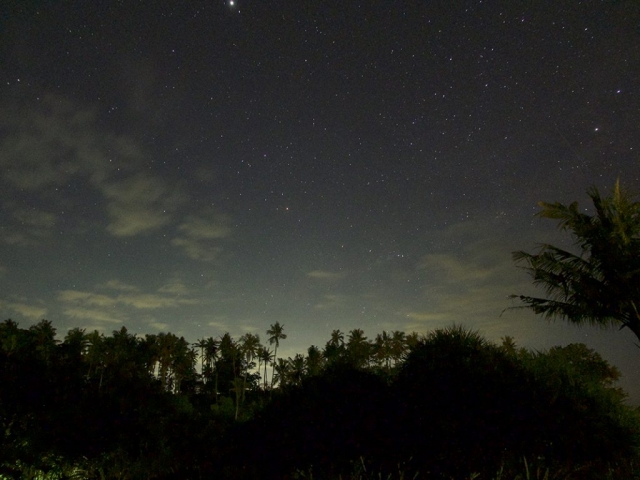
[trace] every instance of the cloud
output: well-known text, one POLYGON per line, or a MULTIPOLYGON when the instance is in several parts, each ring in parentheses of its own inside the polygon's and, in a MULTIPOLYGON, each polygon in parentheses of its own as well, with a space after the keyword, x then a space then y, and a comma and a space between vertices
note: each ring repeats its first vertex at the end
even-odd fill
POLYGON ((225 238, 229 236, 232 232, 229 224, 229 220, 227 216, 210 211, 203 214, 203 216, 189 216, 186 221, 179 225, 178 230, 190 238, 204 240, 225 238))
POLYGON ((34 209, 19 209, 13 212, 13 216, 20 222, 28 226, 44 228, 49 228, 54 226, 56 221, 56 215, 52 213, 34 209))
POLYGON ((8 245, 27 246, 31 246, 36 245, 40 243, 30 236, 24 233, 15 231, 9 232, 2 232, 1 234, 3 243, 8 245))
POLYGON ((336 280, 344 278, 345 274, 341 272, 333 272, 322 270, 314 270, 305 274, 311 278, 323 280, 336 280))
POLYGON ((86 308, 76 307, 74 308, 68 308, 63 310, 64 314, 72 318, 95 321, 99 322, 114 323, 118 324, 122 323, 127 318, 125 317, 118 318, 102 310, 86 308))
POLYGON ((158 294, 150 293, 142 293, 135 291, 128 290, 114 295, 108 295, 76 290, 63 290, 58 293, 58 297, 61 302, 74 304, 83 306, 114 307, 118 305, 131 307, 142 310, 176 307, 182 305, 194 305, 201 302, 195 299, 170 297, 158 294))
POLYGON ((65 303, 73 303, 85 305, 104 307, 112 307, 118 302, 115 298, 107 295, 75 290, 63 290, 58 293, 59 300, 65 303))
POLYGON ((107 212, 110 220, 107 229, 113 236, 124 237, 132 236, 155 230, 168 224, 172 221, 172 213, 184 202, 184 198, 176 191, 169 188, 165 182, 158 178, 147 174, 138 174, 131 177, 101 185, 101 190, 107 200, 107 212))
POLYGON ((6 228, 0 232, 0 241, 8 245, 27 246, 37 245, 50 235, 53 227, 55 226, 57 218, 55 214, 42 210, 34 208, 25 208, 16 202, 12 201, 8 201, 3 204, 4 210, 11 216, 11 220, 6 224, 6 228))
POLYGON ((189 290, 187 286, 182 282, 177 280, 172 282, 165 284, 158 289, 158 293, 162 293, 178 295, 185 295, 189 294, 189 290))
POLYGON ((314 306, 315 309, 321 309, 336 308, 344 306, 345 303, 348 297, 346 295, 338 294, 327 294, 323 296, 323 301, 316 303, 314 306))
POLYGON ((447 314, 441 313, 426 313, 412 312, 408 312, 405 314, 408 318, 422 322, 427 322, 440 321, 447 320, 447 314))
POLYGON ((194 260, 209 262, 215 261, 223 250, 217 241, 229 237, 232 233, 231 223, 229 217, 221 214, 211 209, 204 211, 197 215, 189 215, 178 227, 179 235, 171 240, 171 244, 176 247, 181 248, 188 257, 194 260))
POLYGON ((181 248, 188 257, 194 260, 198 260, 206 262, 212 262, 216 260, 222 251, 222 248, 218 246, 210 245, 195 239, 180 237, 178 237, 171 240, 173 246, 181 248))
POLYGON ((48 311, 45 307, 36 307, 34 306, 16 302, 9 302, 4 304, 5 307, 15 312, 23 317, 33 320, 42 320, 46 315, 48 311))
POLYGON ((121 303, 139 309, 152 309, 174 307, 182 305, 196 304, 200 302, 193 299, 180 299, 167 297, 160 295, 139 293, 137 294, 125 294, 117 296, 116 300, 121 303))
POLYGON ((30 191, 41 191, 47 187, 66 185, 71 177, 78 175, 86 176, 95 184, 119 169, 126 170, 137 164, 142 156, 140 149, 129 137, 110 134, 98 128, 97 110, 80 105, 61 96, 48 94, 41 97, 40 101, 27 105, 18 99, 3 104, 4 115, 0 125, 5 132, 0 147, 0 166, 3 170, 3 179, 18 188, 30 191), (116 157, 120 162, 111 162, 116 157))
POLYGON ((416 266, 416 273, 421 284, 419 300, 396 314, 407 319, 406 329, 422 332, 457 323, 480 329, 486 334, 496 338, 510 331, 512 324, 512 319, 501 317, 501 313, 511 305, 508 295, 520 291, 529 291, 530 287, 526 279, 514 266, 508 249, 501 242, 501 229, 489 226, 479 227, 476 223, 466 225, 456 225, 440 233, 440 238, 436 237, 434 242, 440 252, 423 255, 416 266), (470 241, 461 248, 451 247, 456 244, 449 240, 463 234, 470 241))
POLYGON ((490 279, 502 265, 498 264, 480 265, 477 258, 454 254, 427 254, 421 258, 416 268, 420 270, 425 270, 430 277, 437 277, 438 282, 445 282, 451 284, 463 284, 480 282, 490 279))
POLYGON ((163 331, 168 331, 169 327, 170 326, 166 323, 160 322, 150 322, 148 325, 158 330, 163 331))
POLYGON ((222 331, 228 331, 228 324, 227 324, 223 322, 218 322, 212 321, 207 323, 208 326, 216 328, 222 331))
MULTIPOLYGON (((186 200, 178 187, 170 186, 160 178, 143 169, 147 155, 131 136, 117 135, 105 130, 99 123, 98 110, 55 95, 44 95, 39 102, 28 103, 18 100, 5 102, 0 126, 3 130, 3 138, 0 142, 0 167, 3 172, 3 180, 16 189, 36 194, 50 202, 70 202, 70 198, 60 198, 68 192, 67 186, 73 183, 104 197, 108 220, 107 231, 118 237, 128 237, 152 231, 167 225, 172 221, 172 215, 186 200)), ((15 211, 18 220, 31 227, 50 228, 57 219, 50 212, 15 211)), ((37 239, 31 234, 18 230, 21 235, 5 236, 4 242, 12 244, 34 244, 37 239)))
POLYGON ((113 290, 129 292, 135 292, 139 291, 139 288, 133 285, 127 284, 116 279, 105 282, 105 284, 99 286, 99 287, 113 290))

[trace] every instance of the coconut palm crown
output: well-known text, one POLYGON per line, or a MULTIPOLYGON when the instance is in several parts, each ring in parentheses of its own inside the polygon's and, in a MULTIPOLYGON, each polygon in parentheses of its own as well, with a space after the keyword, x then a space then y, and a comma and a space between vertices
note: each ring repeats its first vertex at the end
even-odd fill
POLYGON ((536 255, 521 251, 513 253, 513 260, 532 275, 534 285, 544 287, 547 299, 523 295, 511 295, 526 304, 519 308, 529 308, 549 319, 561 318, 577 325, 587 324, 609 327, 613 326, 628 327, 640 340, 640 202, 633 201, 629 193, 623 190, 617 181, 611 196, 603 198, 594 186, 586 192, 593 202, 594 214, 590 215, 579 209, 577 201, 568 205, 540 202, 542 209, 537 215, 543 218, 558 220, 560 230, 571 232, 580 253, 576 254, 549 244, 543 244, 536 255))

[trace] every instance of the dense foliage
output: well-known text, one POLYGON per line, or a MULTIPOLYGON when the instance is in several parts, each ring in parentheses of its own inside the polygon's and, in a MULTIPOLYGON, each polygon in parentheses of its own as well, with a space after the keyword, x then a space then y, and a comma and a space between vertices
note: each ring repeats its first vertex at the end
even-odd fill
POLYGON ((512 479, 525 458, 572 478, 599 478, 608 473, 631 479, 640 443, 640 423, 637 412, 624 404, 624 395, 615 385, 619 372, 581 343, 537 353, 518 348, 508 337, 498 346, 459 326, 425 335, 381 332, 371 342, 359 328, 345 335, 336 329, 324 347, 311 346, 306 353, 286 359, 274 356, 280 341, 287 339, 282 324, 273 325, 267 333, 273 352, 254 334, 203 339, 193 344, 168 332, 141 337, 130 334, 124 327, 108 336, 73 328, 60 342, 51 323, 45 320, 24 330, 9 319, 0 324, 0 418, 2 425, 0 452, 0 478, 263 478, 336 478, 351 474, 359 478, 401 478, 468 478, 473 471, 492 479, 500 469, 512 479))

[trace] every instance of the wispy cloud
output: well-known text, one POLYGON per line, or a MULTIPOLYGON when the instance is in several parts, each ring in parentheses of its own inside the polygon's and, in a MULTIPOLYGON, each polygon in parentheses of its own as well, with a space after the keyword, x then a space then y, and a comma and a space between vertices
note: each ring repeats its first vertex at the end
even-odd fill
POLYGON ((315 309, 325 309, 336 308, 344 306, 348 298, 346 295, 340 294, 327 294, 323 296, 321 301, 317 302, 314 306, 315 309))
POLYGON ((62 303, 79 305, 85 307, 89 306, 96 307, 112 308, 116 306, 126 306, 141 310, 149 310, 163 308, 172 308, 184 305, 195 305, 200 303, 199 299, 185 298, 155 293, 145 293, 129 289, 112 295, 76 290, 65 290, 58 292, 58 298, 62 303))
POLYGON ((167 323, 159 322, 151 322, 147 324, 155 329, 162 331, 167 331, 169 330, 169 326, 167 323))
POLYGON ((113 290, 128 292, 136 292, 140 290, 137 286, 127 284, 116 279, 107 281, 106 284, 98 285, 99 288, 103 288, 113 290))
POLYGON ((508 296, 522 287, 527 288, 526 279, 521 277, 513 265, 510 254, 496 239, 500 237, 497 231, 489 232, 490 227, 470 224, 453 226, 441 234, 441 252, 425 254, 416 265, 416 272, 419 276, 422 286, 419 300, 405 310, 398 312, 398 316, 407 318, 406 329, 422 332, 457 323, 468 325, 473 328, 480 328, 487 334, 497 334, 501 332, 509 331, 511 320, 500 317, 504 309, 510 306, 508 296), (453 234, 464 235, 471 240, 463 248, 444 250, 453 234))
POLYGON ((8 245, 27 246, 31 246, 41 244, 43 240, 50 236, 53 227, 55 226, 57 217, 53 213, 34 208, 27 209, 21 206, 16 202, 12 201, 8 201, 3 203, 3 208, 10 216, 10 223, 6 224, 7 228, 0 231, 0 241, 8 245))
POLYGON ((38 321, 44 319, 48 311, 45 307, 39 307, 22 303, 16 302, 4 302, 4 307, 12 311, 25 318, 38 321))
POLYGON ((54 227, 56 220, 56 215, 52 213, 40 210, 32 209, 23 209, 19 208, 13 212, 14 217, 20 222, 25 225, 33 227, 46 228, 54 227))
POLYGON ((179 235, 171 240, 171 244, 176 247, 181 248, 188 257, 194 260, 198 260, 208 262, 212 262, 217 259, 222 251, 222 247, 217 241, 229 237, 232 233, 231 223, 229 217, 221 214, 213 210, 209 209, 194 215, 189 215, 178 227, 179 235))
POLYGON ((221 331, 225 332, 229 330, 228 324, 224 322, 215 321, 211 321, 207 323, 208 326, 213 327, 220 330, 221 331))
POLYGON ((126 316, 115 316, 103 310, 87 308, 76 307, 74 308, 67 308, 62 311, 67 316, 71 318, 87 321, 87 320, 92 321, 118 324, 122 323, 126 320, 126 316))
POLYGON ((158 293, 174 295, 187 295, 191 293, 189 289, 182 281, 174 280, 176 281, 169 282, 163 285, 158 289, 158 293))
POLYGON ((68 303, 72 303, 92 306, 105 307, 113 307, 117 302, 116 298, 108 295, 76 290, 63 290, 58 293, 58 298, 61 302, 68 303))
POLYGON ((107 200, 107 211, 109 218, 108 231, 115 236, 122 237, 132 236, 151 231, 169 224, 172 220, 172 213, 184 202, 184 198, 178 192, 173 190, 159 178, 146 174, 138 174, 131 177, 101 185, 101 190, 107 200))
POLYGON ((3 178, 15 187, 29 191, 40 192, 50 186, 62 186, 75 176, 80 175, 89 178, 95 185, 120 168, 122 172, 135 165, 142 156, 141 151, 130 138, 102 131, 97 124, 97 110, 78 104, 64 97, 49 94, 42 97, 40 101, 27 107, 19 101, 2 104, 5 114, 0 122, 6 133, 0 145, 0 165, 3 169, 3 178), (116 164, 111 161, 114 157, 127 160, 116 164))
POLYGON ((475 259, 471 258, 465 258, 450 254, 427 254, 422 257, 417 267, 418 269, 425 270, 430 276, 438 279, 438 282, 443 282, 458 284, 466 284, 472 282, 476 282, 490 279, 499 265, 482 266, 477 264, 475 259))
POLYGON ((334 272, 323 270, 314 270, 307 273, 306 275, 311 278, 315 279, 324 280, 338 280, 344 278, 345 274, 342 272, 334 272))

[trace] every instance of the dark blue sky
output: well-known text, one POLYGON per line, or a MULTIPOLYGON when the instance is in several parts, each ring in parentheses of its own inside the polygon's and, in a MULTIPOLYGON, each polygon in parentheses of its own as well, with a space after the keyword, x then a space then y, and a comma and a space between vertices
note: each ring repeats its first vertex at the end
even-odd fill
POLYGON ((640 402, 638 351, 629 332, 610 332, 548 323, 528 312, 508 311, 510 293, 534 293, 527 276, 512 265, 512 250, 533 250, 538 242, 568 242, 552 223, 534 218, 538 200, 587 203, 586 189, 594 184, 607 193, 618 177, 631 191, 640 192, 639 150, 640 6, 635 2, 375 2, 237 1, 234 6, 224 2, 7 2, 0 18, 0 168, 2 172, 0 242, 0 314, 25 326, 47 317, 62 333, 75 326, 109 332, 123 325, 138 334, 168 330, 192 340, 224 333, 264 332, 275 320, 285 324, 284 356, 304 351, 311 344, 324 345, 333 329, 363 328, 370 339, 383 330, 427 331, 454 323, 467 325, 494 340, 509 334, 520 344, 538 349, 581 340, 621 368, 634 399, 640 402))

